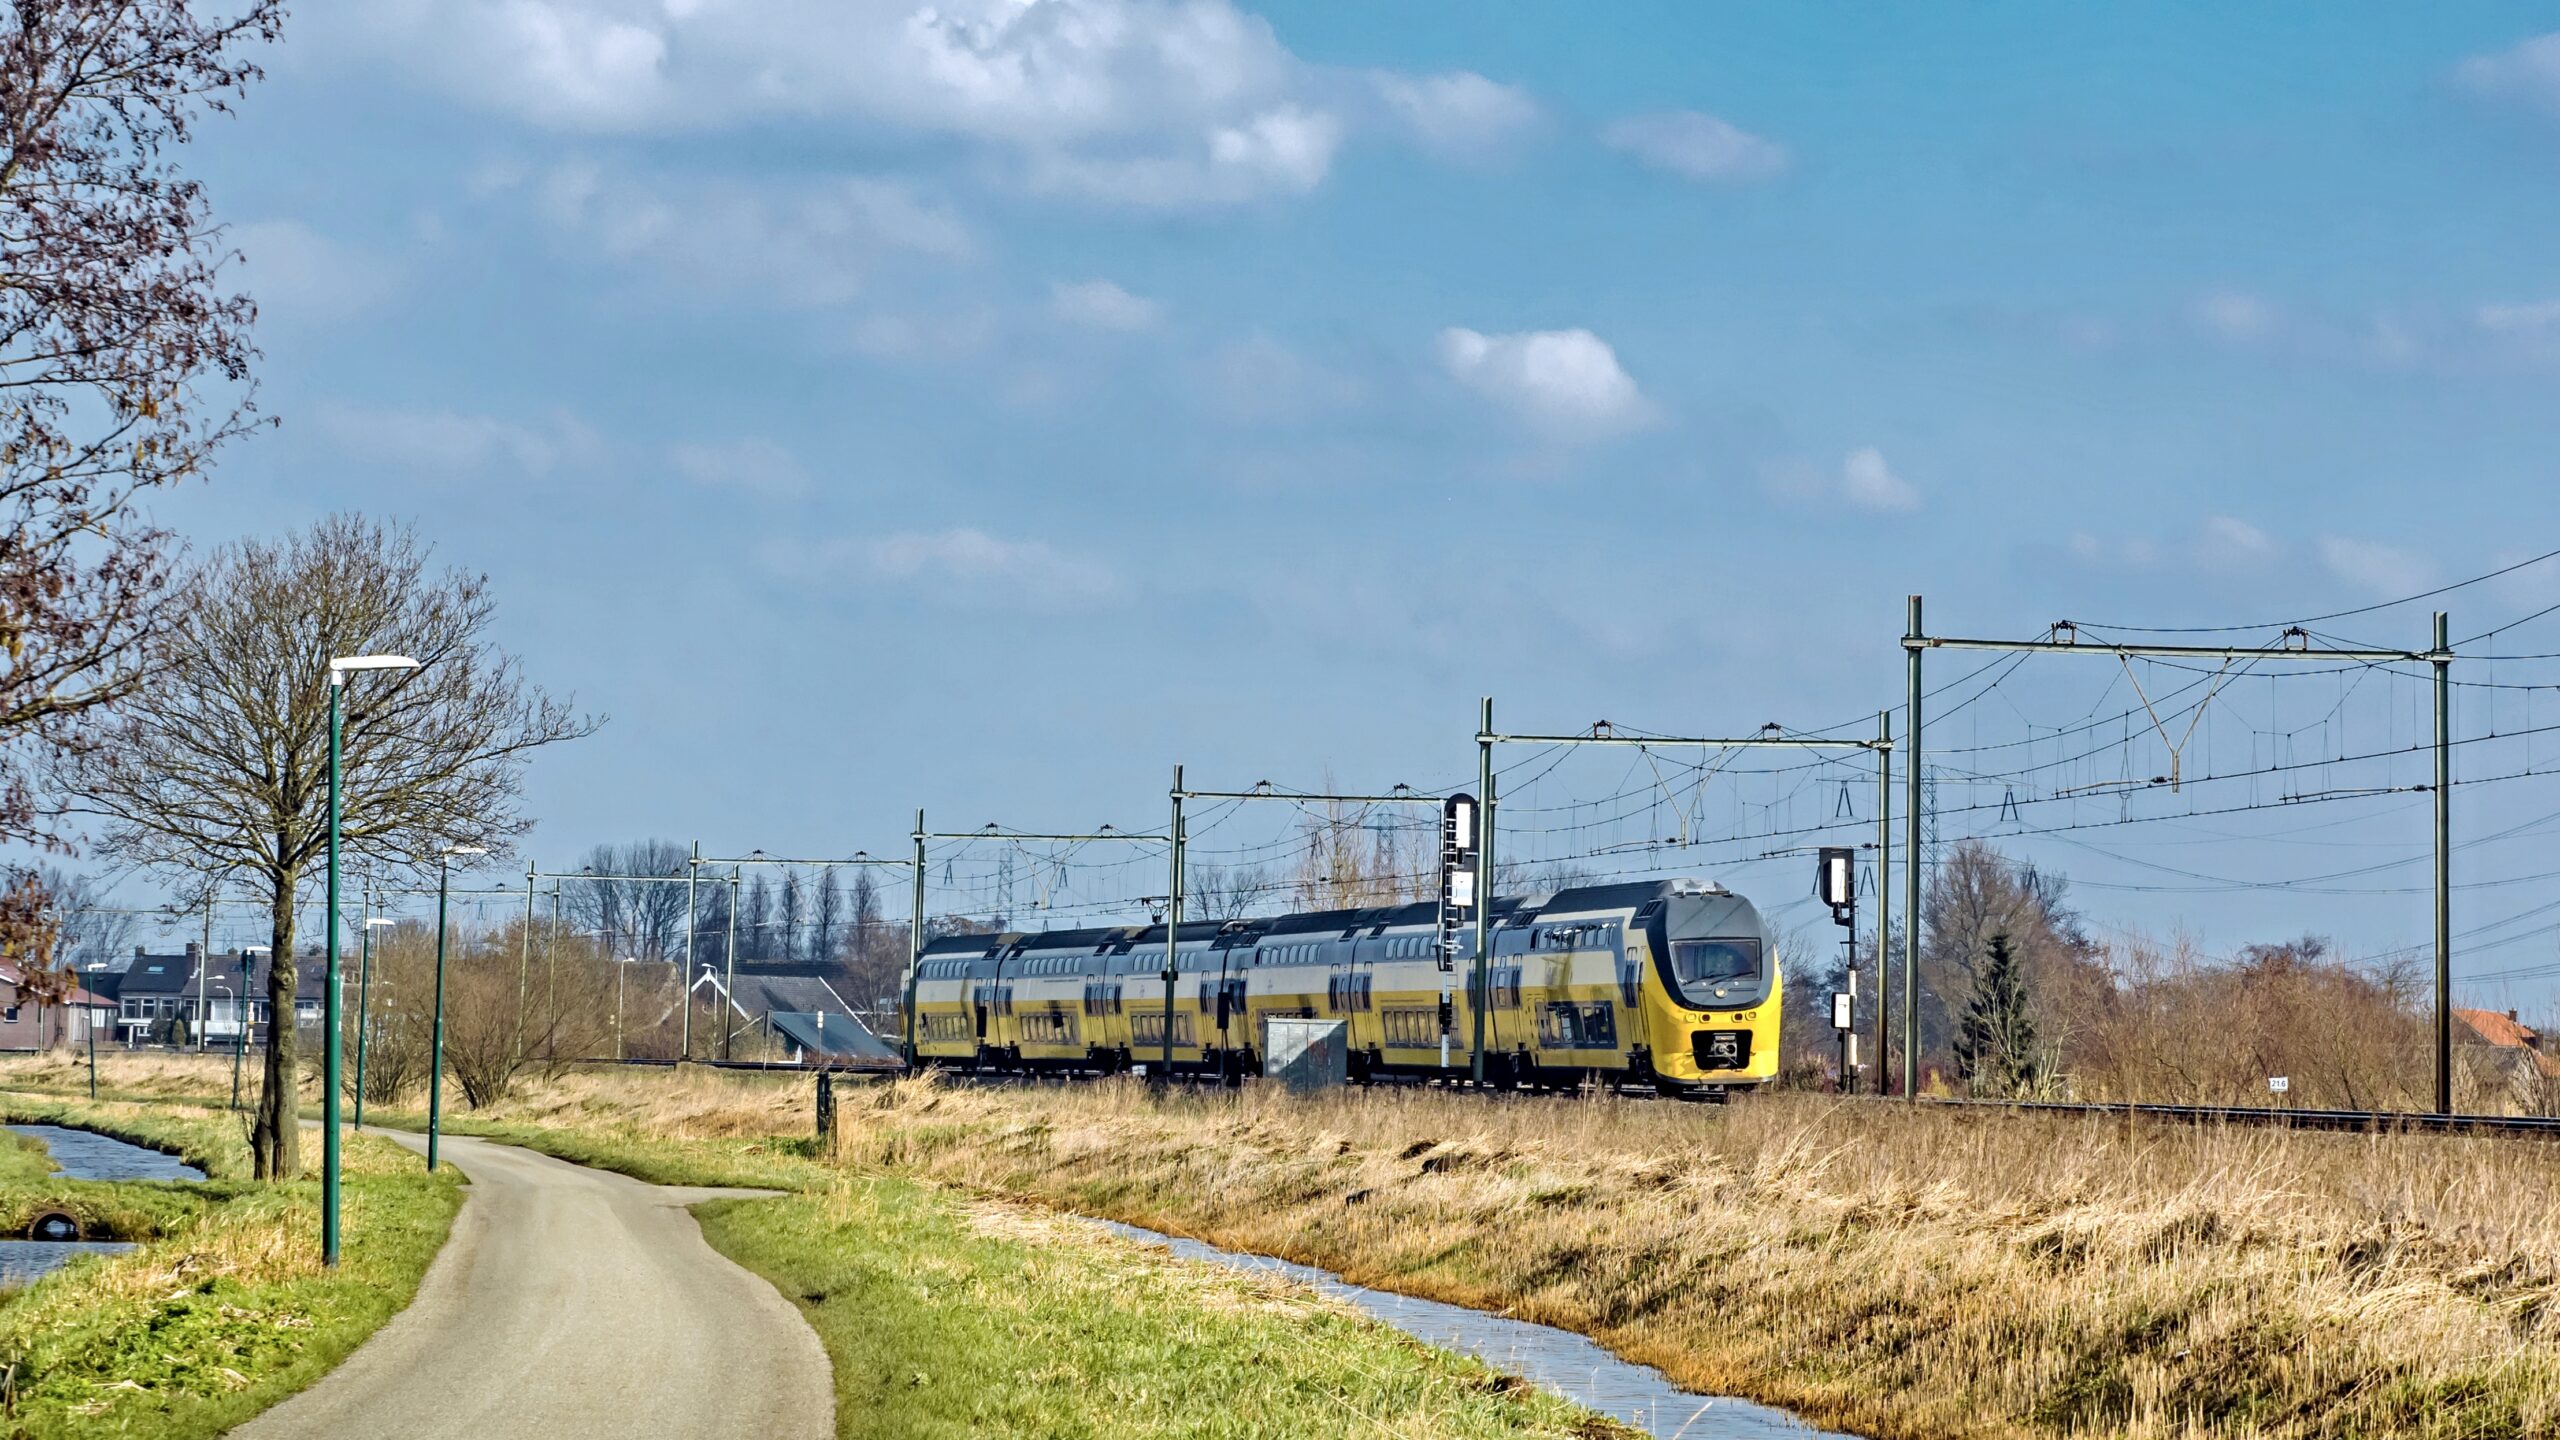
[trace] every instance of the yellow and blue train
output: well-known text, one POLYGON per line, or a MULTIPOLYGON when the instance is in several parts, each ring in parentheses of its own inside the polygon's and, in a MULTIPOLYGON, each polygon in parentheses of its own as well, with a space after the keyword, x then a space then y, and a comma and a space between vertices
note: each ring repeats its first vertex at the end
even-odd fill
POLYGON ((1476 1008, 1483 1002, 1488 1080, 1507 1086, 1651 1085, 1670 1095, 1709 1098, 1767 1082, 1776 1073, 1783 992, 1772 933, 1753 903, 1709 881, 1678 879, 1580 887, 1495 901, 1485 994, 1474 986, 1471 931, 1454 977, 1437 962, 1437 908, 1430 903, 1182 924, 1170 1016, 1164 999, 1165 925, 946 936, 925 946, 914 981, 918 1064, 1012 1073, 1097 1074, 1159 1064, 1169 1020, 1175 1073, 1233 1078, 1258 1072, 1271 1017, 1333 1018, 1346 1023, 1353 1080, 1457 1078, 1469 1074, 1476 1008))

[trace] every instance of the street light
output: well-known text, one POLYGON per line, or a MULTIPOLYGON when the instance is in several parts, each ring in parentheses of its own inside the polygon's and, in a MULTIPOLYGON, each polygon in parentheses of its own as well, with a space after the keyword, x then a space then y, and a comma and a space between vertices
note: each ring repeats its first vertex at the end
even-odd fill
MULTIPOLYGON (((338 991, 340 985, 338 900, 340 880, 341 752, 341 693, 350 672, 382 670, 416 670, 421 662, 407 656, 380 654, 330 658, 328 663, 329 727, 328 815, 326 913, 326 969, 324 985, 325 1066, 323 1212, 323 1265, 334 1267, 340 1258, 340 1230, 342 1021, 338 991)), ((289 1092, 284 1102, 286 1123, 291 1123, 289 1092)), ((290 956, 279 956, 272 963, 290 964, 290 956)), ((278 1017, 270 1023, 291 1023, 291 1017, 278 1017)))
MULTIPOLYGON (((208 980, 207 985, 208 990, 218 989, 224 992, 229 997, 232 993, 232 987, 218 980, 208 980)), ((236 1077, 237 1071, 235 1063, 235 1087, 234 1107, 236 1111, 236 1077)), ((238 1008, 235 1004, 235 1017, 238 1013, 238 1008)), ((237 1040, 235 1036, 235 1050, 237 1047, 237 1040)))
POLYGON ((98 1018, 96 1001, 98 996, 95 986, 95 977, 109 968, 108 962, 100 961, 91 964, 91 983, 86 988, 90 998, 84 1009, 87 1018, 85 1027, 88 1046, 89 1074, 89 1098, 93 1103, 97 1098, 97 1057, 95 1039, 98 1018))
POLYGON ((624 978, 627 973, 627 966, 636 961, 637 956, 616 957, 616 1003, 615 1026, 616 1058, 618 1062, 625 1060, 624 1021, 624 978))
POLYGON ((483 846, 445 846, 439 853, 439 876, 435 980, 431 1031, 430 1104, 426 1161, 430 1175, 438 1164, 440 1130, 442 1058, 450 860, 455 855, 486 856, 489 852, 483 846))
POLYGON ((240 1107, 245 1041, 250 1022, 249 999, 252 953, 273 954, 270 947, 261 945, 243 946, 240 951, 240 989, 237 1000, 234 1046, 234 1069, 230 1108, 236 1113, 240 1107))
POLYGON ((369 1034, 369 1002, 371 935, 373 928, 392 926, 398 923, 390 918, 368 916, 364 921, 360 974, 354 1116, 354 1128, 361 1133, 364 1123, 367 1043, 369 1034))

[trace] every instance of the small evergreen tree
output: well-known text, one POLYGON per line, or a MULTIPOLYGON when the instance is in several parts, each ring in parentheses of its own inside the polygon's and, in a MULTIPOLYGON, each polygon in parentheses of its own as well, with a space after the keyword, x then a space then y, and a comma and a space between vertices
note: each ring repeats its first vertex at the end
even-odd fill
POLYGON ((2030 1014, 2024 977, 2007 933, 1995 933, 1989 940, 1987 954, 1961 1022, 1955 1048, 1959 1068, 1976 1094, 2018 1095, 2034 1089, 2038 1076, 2035 1029, 2030 1014))

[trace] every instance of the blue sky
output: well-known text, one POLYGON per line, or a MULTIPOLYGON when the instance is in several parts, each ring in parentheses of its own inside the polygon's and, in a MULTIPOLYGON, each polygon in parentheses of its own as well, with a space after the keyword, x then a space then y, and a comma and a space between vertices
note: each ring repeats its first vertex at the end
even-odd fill
MULTIPOLYGON (((1266 5, 981 0, 376 0, 301 10, 265 84, 195 149, 263 306, 264 404, 285 421, 160 512, 202 545, 352 507, 413 517, 452 561, 489 571, 531 672, 612 719, 534 770, 537 860, 644 833, 798 852, 895 849, 916 804, 955 824, 1150 823, 1174 760, 1208 783, 1435 783, 1465 774, 1479 693, 1520 729, 1569 729, 1601 716, 1665 732, 1829 725, 1899 701, 1902 596, 1921 591, 1943 630, 2025 636, 2060 616, 2171 626, 2293 618, 2405 595, 2559 545, 2548 495, 2560 437, 2560 44, 2531 6, 2045 7, 1266 5)), ((2095 913, 2220 944, 2308 926, 2379 948, 2423 936, 2423 898, 2082 892, 2095 913)), ((1981 706, 2020 736, 2099 706, 2108 678, 2033 671, 1981 706)), ((2262 880, 2329 871, 2335 854, 2184 836, 2183 865, 2262 880)), ((2550 565, 2449 596, 2462 635, 2560 599, 2550 565)), ((2377 859, 2406 858, 2424 831, 2397 809, 2343 832, 2377 859)), ((2518 781, 2464 813, 2483 827, 2539 815, 2542 781, 2518 781)), ((2423 642, 2420 605, 2361 619, 2366 638, 2423 642)), ((2044 857, 2093 882, 2149 874, 2082 850, 2044 857)), ((2502 840, 2464 853, 2483 879, 2531 870, 2502 840)), ((1623 782, 1607 764, 1554 777, 1596 799, 1623 782)), ((2539 900, 2524 884, 2480 897, 2483 919, 2539 900)), ((2551 950, 2539 934, 2480 962, 2516 966, 2551 950)), ((2259 723, 2218 699, 2224 746, 2259 723)), ((2560 651, 2550 622, 2507 648, 2560 651)), ((1793 868, 1742 867, 1789 896, 1793 868)))

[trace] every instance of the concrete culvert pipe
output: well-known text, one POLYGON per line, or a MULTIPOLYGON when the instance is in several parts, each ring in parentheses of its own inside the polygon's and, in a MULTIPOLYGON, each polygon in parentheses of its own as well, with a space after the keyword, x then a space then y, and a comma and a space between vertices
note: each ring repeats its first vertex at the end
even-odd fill
POLYGON ((81 1225, 75 1217, 65 1212, 51 1211, 37 1215, 29 1228, 29 1238, 41 1241, 62 1242, 78 1241, 81 1237, 81 1225))

